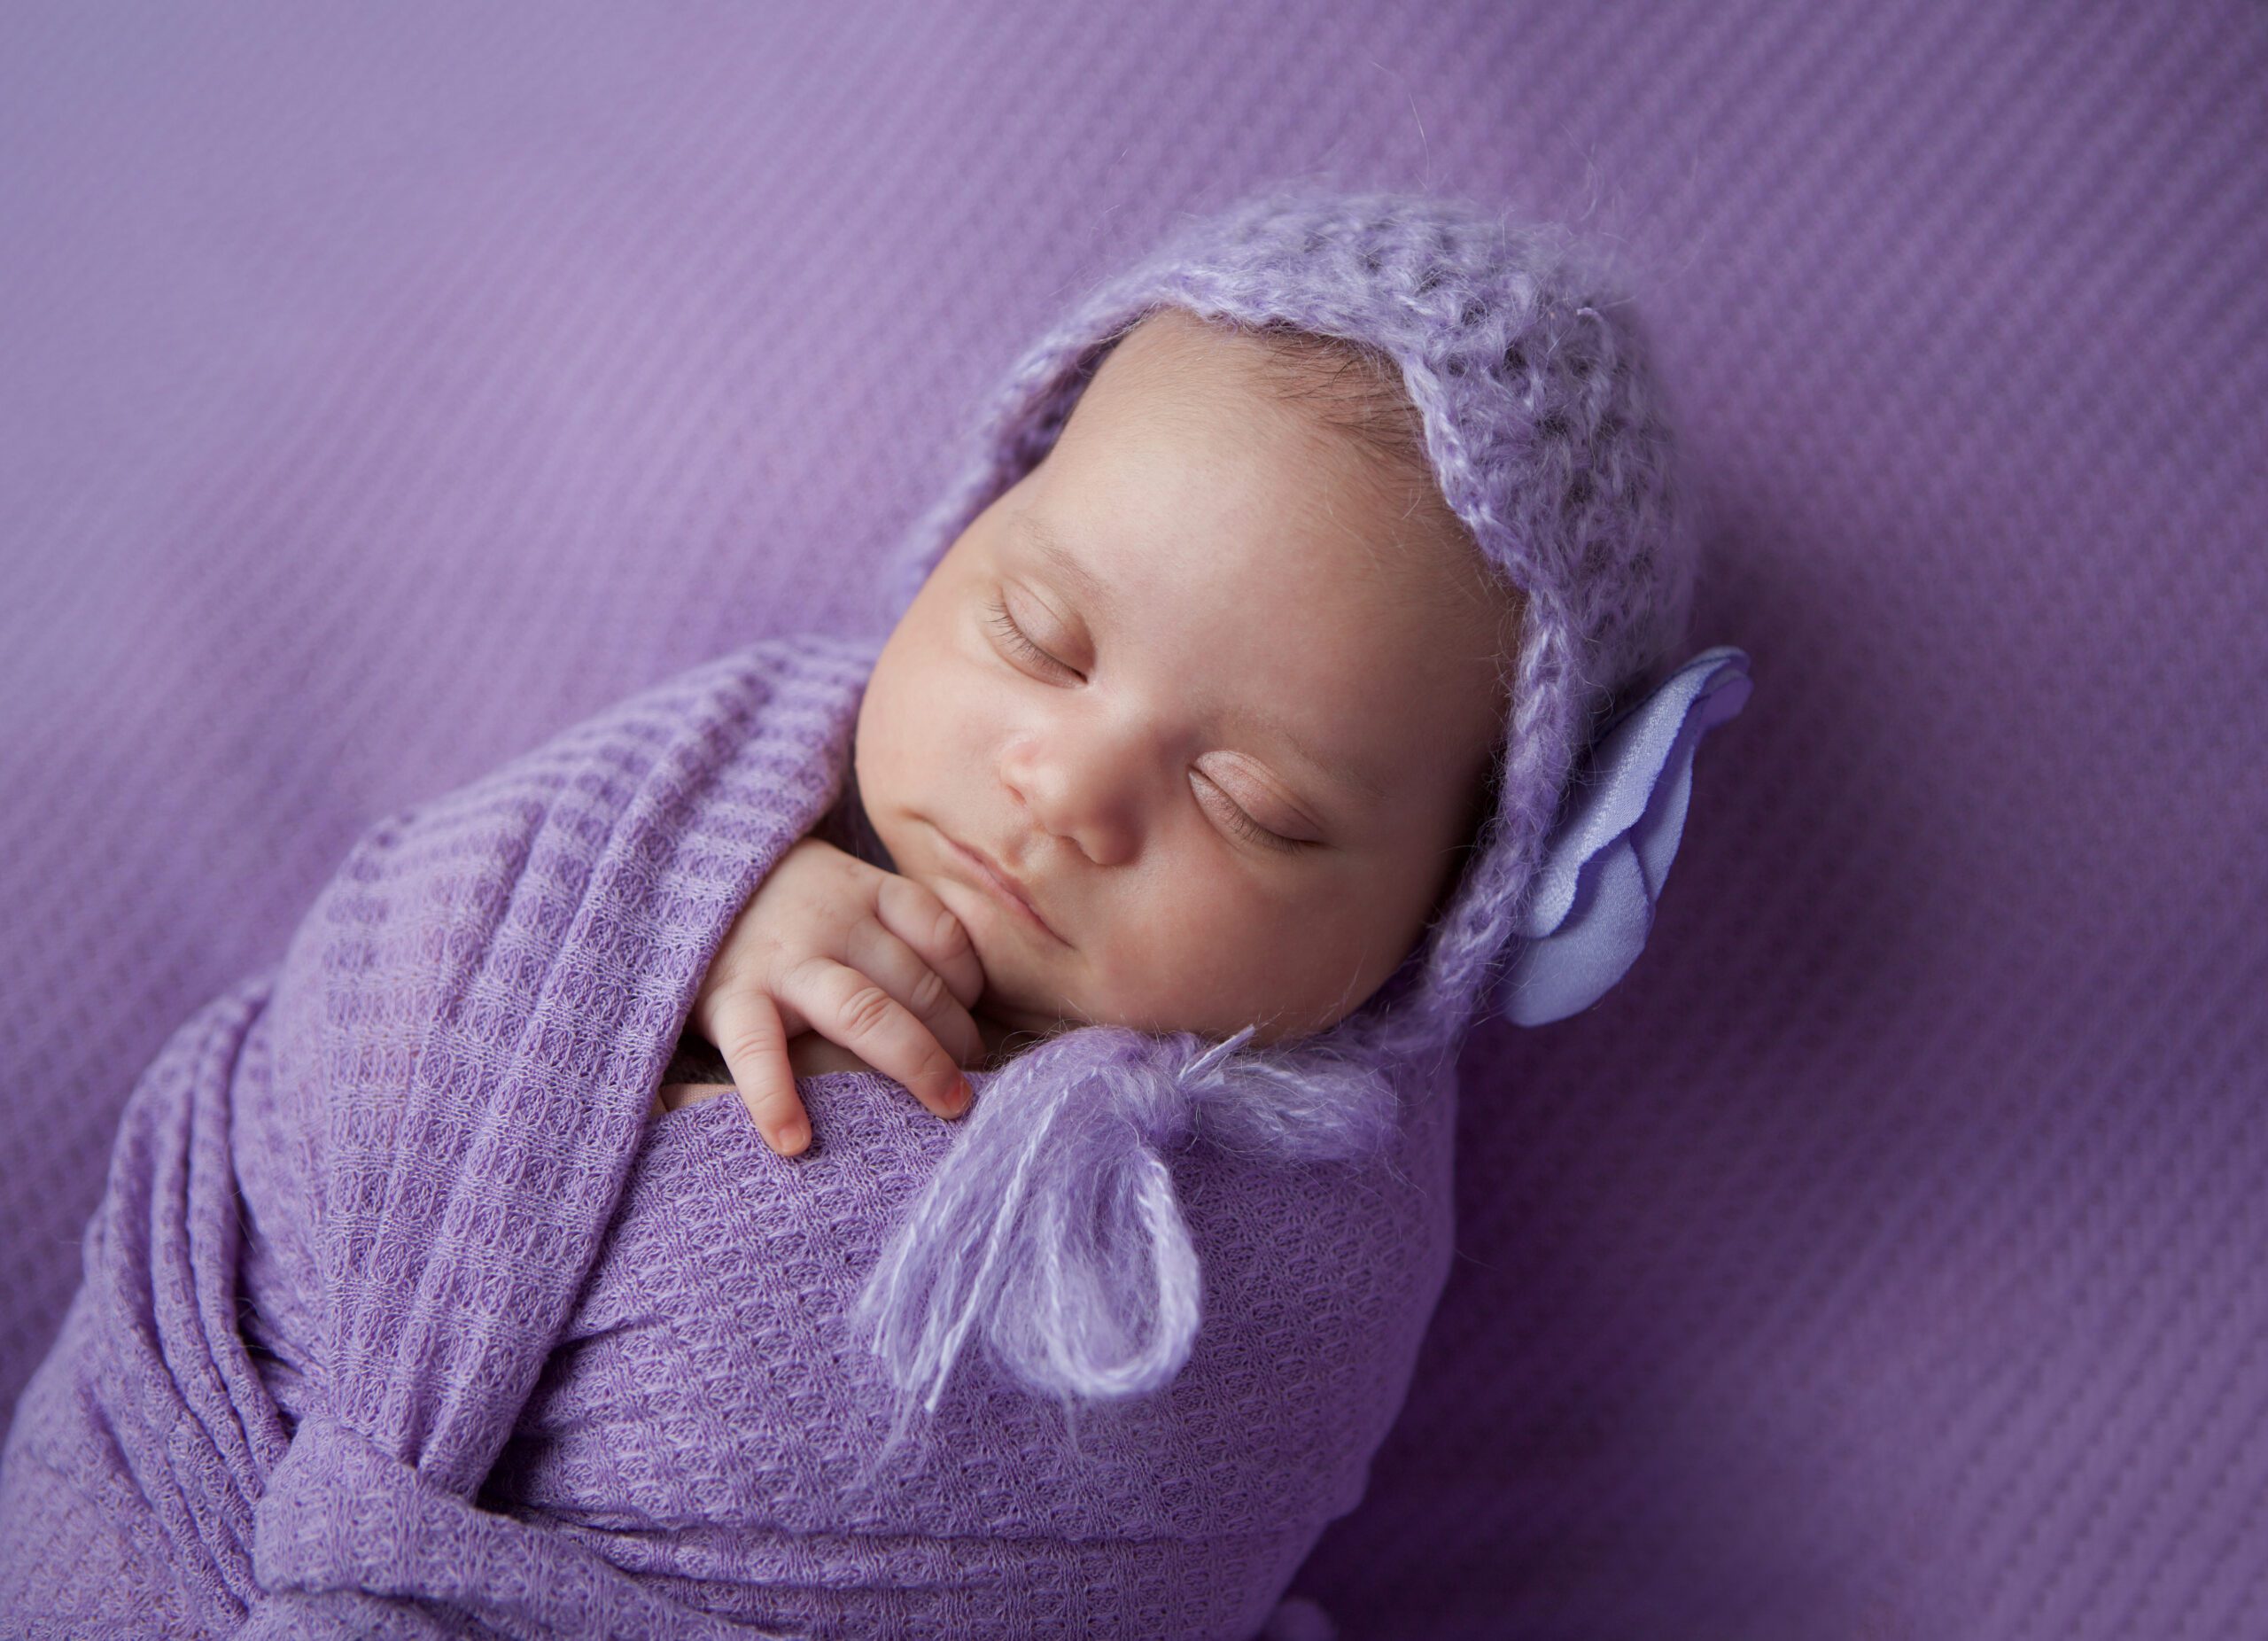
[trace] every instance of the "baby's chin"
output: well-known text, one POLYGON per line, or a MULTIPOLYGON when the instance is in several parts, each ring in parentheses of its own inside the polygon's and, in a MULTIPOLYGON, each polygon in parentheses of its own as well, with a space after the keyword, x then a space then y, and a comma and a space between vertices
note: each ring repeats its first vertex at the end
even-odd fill
POLYGON ((1066 1014, 1067 999, 1057 998, 1052 1005, 1045 999, 1021 997, 1012 987, 988 988, 972 1012, 990 1046, 994 1028, 1016 1037, 1019 1046, 1028 1046, 1033 1038, 1049 1037, 1082 1026, 1100 1024, 1162 1034, 1185 1030, 1210 1036, 1206 1028, 1191 1023, 1160 1023, 1153 1013, 1137 1010, 1115 1010, 1105 1001, 1066 1014))
POLYGON ((1066 1012, 1069 1001, 1058 993, 1020 984, 1016 967, 1031 963, 1029 954, 1001 953, 998 965, 990 960, 984 938, 971 933, 979 960, 986 968, 986 987, 971 1012, 989 1049, 998 1051, 1005 1040, 1013 1048, 1027 1047, 1036 1041, 1091 1022, 1083 1015, 1066 1012))
POLYGON ((1011 1031, 1045 1036, 1087 1022, 1064 1015, 1059 1007, 1050 1007, 1038 999, 1029 999, 1014 989, 989 984, 973 1012, 1011 1031))

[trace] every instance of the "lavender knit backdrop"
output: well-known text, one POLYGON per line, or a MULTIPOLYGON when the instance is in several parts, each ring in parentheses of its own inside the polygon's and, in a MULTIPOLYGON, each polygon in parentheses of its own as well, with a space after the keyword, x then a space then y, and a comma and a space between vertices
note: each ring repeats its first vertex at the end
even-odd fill
POLYGON ((53 1337, 133 1076, 199 1004, 265 964, 371 820, 461 783, 631 691, 762 635, 871 625, 876 568, 949 477, 975 406, 1070 295, 1193 212, 1288 174, 1516 202, 1628 245, 1709 521, 1695 642, 1738 643, 1770 686, 1700 760, 1683 849, 1647 955, 1594 1011, 1540 1030, 1483 1030, 1464 1062, 1456 1263, 1368 1502, 1329 1533, 1298 1582, 1352 1637, 2247 1637, 2268 1633, 2268 16, 2257 6, 1922 4, 1212 6, 1164 0, 1117 12, 1050 5, 598 8, 9 7, 0 11, 0 1394, 12 1399, 53 1337))

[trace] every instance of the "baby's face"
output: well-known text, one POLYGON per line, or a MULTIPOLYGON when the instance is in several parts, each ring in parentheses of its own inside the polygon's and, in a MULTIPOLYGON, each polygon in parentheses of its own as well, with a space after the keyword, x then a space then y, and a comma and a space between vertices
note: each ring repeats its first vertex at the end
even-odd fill
POLYGON ((1045 461, 972 522, 937 565, 881 652, 857 720, 854 764, 862 805, 897 871, 933 890, 971 935, 988 981, 981 1010, 1006 1024, 1044 1032, 1067 1021, 1225 1035, 1254 1023, 1265 1042, 1323 1030, 1364 1002, 1412 948, 1458 868, 1503 717, 1497 655, 1503 607, 1480 594, 1477 558, 1443 509, 1303 406, 1286 406, 1254 369, 1258 340, 1222 334, 1170 308, 1144 322, 1107 356, 1045 461), (1016 912, 957 845, 981 852, 1019 884, 1039 921, 1016 912))

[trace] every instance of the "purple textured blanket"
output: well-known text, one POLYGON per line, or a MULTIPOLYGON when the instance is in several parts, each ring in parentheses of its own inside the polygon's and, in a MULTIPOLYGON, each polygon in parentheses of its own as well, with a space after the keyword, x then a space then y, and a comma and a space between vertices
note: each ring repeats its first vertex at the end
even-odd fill
POLYGON ((648 691, 462 790, 377 824, 333 877, 275 971, 245 980, 183 1026, 135 1088, 84 1248, 86 1279, 17 1414, 0 1474, 0 1595, 11 1633, 323 1634, 1254 1635, 1327 1521, 1355 1505, 1447 1272, 1453 1072, 1408 1088, 1398 1145, 1363 1165, 1257 1166, 1199 1144, 1171 1163, 1205 1279, 1204 1321, 1187 1368, 1164 1394, 1068 1418, 969 1357, 934 1420, 885 1452, 892 1396, 849 1313, 882 1244, 956 1134, 880 1076, 836 1074, 804 1083, 819 1142, 800 1159, 773 1156, 731 1099, 649 1119, 648 1107, 712 953, 763 872, 835 802, 874 644, 805 638, 758 643, 648 691))

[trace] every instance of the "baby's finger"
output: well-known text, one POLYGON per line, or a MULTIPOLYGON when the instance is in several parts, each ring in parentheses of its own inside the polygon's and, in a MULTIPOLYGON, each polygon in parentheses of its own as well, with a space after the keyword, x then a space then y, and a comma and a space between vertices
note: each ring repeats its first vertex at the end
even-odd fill
POLYGON ((813 956, 794 965, 781 981, 781 996, 794 1006, 812 1030, 858 1054, 866 1064, 905 1085, 922 1104, 941 1116, 956 1117, 966 1108, 969 1091, 957 1062, 924 1024, 882 986, 849 966, 823 956, 813 956))
POLYGON ((892 874, 883 879, 876 898, 878 919, 942 977, 956 999, 966 1007, 972 1007, 982 997, 987 980, 966 927, 934 892, 913 880, 892 874))
POLYGON ((984 1043, 972 1015, 950 990, 948 982, 906 943, 874 919, 862 919, 851 928, 843 957, 847 965, 879 984, 912 1013, 960 1065, 978 1063, 985 1057, 984 1043))
POLYGON ((781 1156, 793 1156, 807 1147, 811 1128, 796 1090, 781 1015, 772 998, 762 992, 742 988, 719 992, 711 1007, 717 1048, 724 1058, 745 1106, 766 1144, 781 1156))

